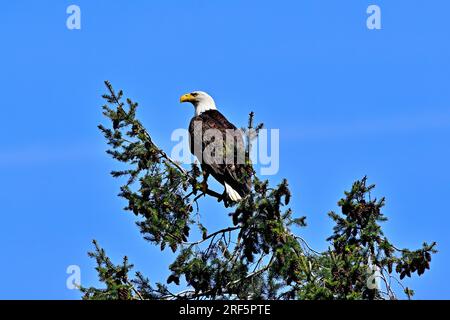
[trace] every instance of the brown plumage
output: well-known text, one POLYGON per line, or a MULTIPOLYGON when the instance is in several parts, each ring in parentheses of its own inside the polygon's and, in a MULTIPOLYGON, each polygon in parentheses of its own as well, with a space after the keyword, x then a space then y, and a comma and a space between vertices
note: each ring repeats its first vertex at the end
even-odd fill
POLYGON ((251 190, 251 179, 252 169, 250 164, 245 162, 245 147, 242 134, 236 133, 234 143, 227 143, 226 133, 226 129, 239 130, 231 123, 217 110, 208 110, 192 118, 189 127, 191 152, 199 159, 202 159, 201 164, 203 170, 210 174, 219 182, 224 185, 226 183, 231 186, 234 190, 238 192, 241 197, 245 197, 251 190), (208 146, 212 149, 217 149, 221 147, 219 144, 222 144, 222 148, 227 152, 232 152, 232 161, 226 161, 222 156, 223 162, 213 157, 209 158, 203 156, 203 152, 208 146), (205 132, 211 129, 216 129, 222 133, 222 141, 216 141, 213 139, 206 139, 205 132), (202 135, 203 139, 195 139, 195 122, 201 124, 202 135), (228 149, 233 147, 232 151, 228 149), (202 145, 198 145, 201 141, 202 145))

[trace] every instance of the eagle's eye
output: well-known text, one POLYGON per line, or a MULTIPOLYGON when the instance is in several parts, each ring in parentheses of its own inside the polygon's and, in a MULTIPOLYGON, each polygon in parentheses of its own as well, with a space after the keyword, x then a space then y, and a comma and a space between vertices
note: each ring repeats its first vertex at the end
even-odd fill
POLYGON ((194 92, 190 94, 194 97, 197 97, 198 95, 198 93, 194 92))

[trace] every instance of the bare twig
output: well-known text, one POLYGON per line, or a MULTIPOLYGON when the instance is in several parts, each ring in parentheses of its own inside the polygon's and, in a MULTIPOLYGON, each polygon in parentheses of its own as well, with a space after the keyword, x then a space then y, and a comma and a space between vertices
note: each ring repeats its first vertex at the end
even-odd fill
POLYGON ((302 237, 298 236, 296 236, 292 234, 292 236, 296 239, 301 241, 308 249, 309 250, 314 253, 318 255, 322 255, 321 253, 311 248, 307 242, 302 237))
POLYGON ((128 286, 129 285, 130 286, 133 292, 135 292, 135 293, 139 298, 141 300, 145 300, 142 296, 140 292, 135 288, 131 282, 127 280, 126 282, 128 286))
POLYGON ((266 271, 270 268, 273 263, 275 256, 273 254, 268 264, 264 267, 256 271, 249 274, 243 278, 235 280, 231 282, 230 282, 225 286, 226 288, 230 286, 230 285, 234 285, 245 280, 249 279, 262 273, 266 271))
POLYGON ((183 245, 187 245, 191 246, 198 245, 219 234, 228 232, 240 229, 242 227, 238 226, 234 226, 236 227, 230 227, 216 231, 217 232, 212 233, 203 239, 195 242, 184 242, 183 245))

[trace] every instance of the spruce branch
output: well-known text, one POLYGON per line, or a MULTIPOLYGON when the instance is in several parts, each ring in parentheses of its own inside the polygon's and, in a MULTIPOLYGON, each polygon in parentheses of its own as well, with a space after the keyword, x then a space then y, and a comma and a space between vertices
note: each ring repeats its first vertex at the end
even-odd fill
MULTIPOLYGON (((399 249, 384 235, 381 224, 387 220, 383 213, 385 198, 373 198, 374 185, 368 185, 366 176, 355 182, 338 203, 340 212, 328 212, 334 224, 333 233, 328 239, 330 248, 322 253, 314 250, 302 236, 292 232, 291 226, 306 227, 305 217, 294 217, 289 205, 291 197, 288 181, 284 179, 275 187, 253 175, 253 191, 231 209, 229 224, 209 232, 200 219, 200 198, 206 197, 224 200, 222 195, 208 188, 204 177, 196 163, 188 170, 172 159, 154 143, 149 133, 136 117, 137 104, 128 99, 124 103, 122 89, 116 93, 109 82, 105 82, 108 92, 103 97, 107 103, 103 108, 104 114, 110 121, 110 126, 98 125, 110 147, 107 153, 127 168, 111 173, 114 178, 127 177, 119 195, 128 203, 124 210, 132 212, 138 219, 136 223, 145 240, 165 251, 169 247, 177 256, 169 268, 170 274, 166 281, 153 284, 139 272, 130 274, 133 267, 125 256, 120 265, 113 264, 103 249, 94 241, 95 251, 88 253, 97 263, 96 269, 104 288, 81 288, 85 299, 333 299, 397 299, 391 281, 398 282, 408 299, 414 292, 402 284, 402 279, 416 274, 420 276, 430 268, 432 255, 436 253, 436 243, 424 244, 417 250, 399 249), (378 268, 383 287, 372 289, 368 287, 369 271, 378 268), (181 280, 186 289, 177 293, 172 287, 181 286, 181 280), (194 237, 191 230, 197 228, 203 238, 194 237)), ((248 160, 253 142, 264 125, 254 125, 254 113, 250 112, 247 127, 243 129, 246 139, 248 160)))

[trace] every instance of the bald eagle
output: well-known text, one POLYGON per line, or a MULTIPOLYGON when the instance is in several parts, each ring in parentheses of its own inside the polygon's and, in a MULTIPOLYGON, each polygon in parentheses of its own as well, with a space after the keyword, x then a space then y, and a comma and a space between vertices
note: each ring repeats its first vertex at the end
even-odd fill
POLYGON ((190 123, 189 128, 191 153, 200 161, 202 169, 206 176, 211 175, 220 183, 224 186, 224 199, 238 202, 251 191, 251 178, 253 171, 251 164, 246 153, 242 132, 231 123, 218 111, 215 103, 212 97, 206 93, 201 91, 196 91, 183 95, 180 99, 180 103, 191 102, 195 109, 195 114, 190 123))

